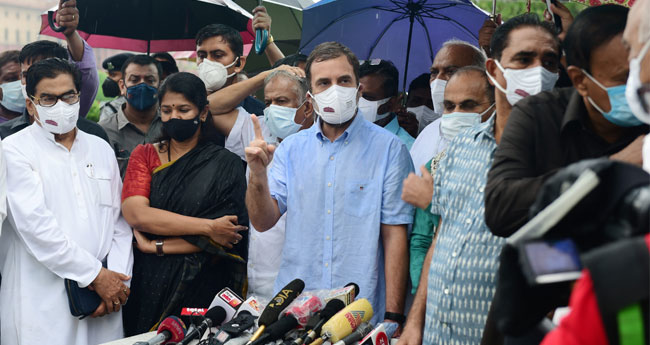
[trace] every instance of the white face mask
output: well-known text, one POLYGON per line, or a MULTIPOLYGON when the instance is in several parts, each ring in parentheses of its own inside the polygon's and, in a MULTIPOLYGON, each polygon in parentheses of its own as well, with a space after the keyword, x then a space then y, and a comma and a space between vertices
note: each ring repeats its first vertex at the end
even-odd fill
MULTIPOLYGON (((641 66, 641 62, 650 49, 650 40, 643 47, 637 56, 630 61, 630 68, 625 91, 625 97, 633 114, 641 121, 647 124, 650 124, 650 114, 644 111, 637 93, 638 88, 642 85, 640 78, 641 66)), ((650 103, 650 99, 646 99, 646 102, 650 103)))
POLYGON ((374 122, 383 119, 390 115, 390 111, 382 114, 377 114, 378 108, 387 103, 391 98, 391 97, 376 101, 371 101, 364 99, 366 98, 361 97, 358 103, 359 115, 362 115, 367 121, 374 122))
POLYGON ((315 95, 309 93, 315 102, 315 110, 324 122, 335 125, 345 123, 354 117, 357 109, 357 101, 358 85, 356 88, 350 87, 344 87, 337 85, 333 85, 326 90, 315 95))
POLYGON ((3 92, 2 100, 0 100, 0 104, 10 111, 20 113, 24 112, 25 106, 25 99, 22 94, 21 89, 21 80, 16 80, 16 81, 0 84, 0 88, 3 92))
POLYGON ((443 114, 442 117, 440 126, 441 134, 445 140, 450 141, 464 129, 472 127, 480 123, 483 115, 491 109, 494 106, 492 105, 481 113, 471 113, 455 112, 447 114, 443 114))
POLYGON ((560 74, 551 72, 541 66, 534 67, 526 69, 504 69, 499 62, 495 60, 497 67, 503 72, 507 88, 502 87, 493 76, 486 72, 488 77, 494 83, 496 88, 505 94, 509 103, 513 105, 525 97, 530 95, 534 95, 543 91, 551 90, 554 86, 560 74))
POLYGON ((36 108, 38 116, 38 121, 43 128, 54 134, 64 134, 69 132, 75 128, 79 116, 80 102, 71 105, 59 100, 53 107, 43 107, 33 102, 36 108))
POLYGON ((237 73, 234 72, 228 76, 227 69, 233 66, 239 59, 238 56, 232 63, 226 66, 218 62, 215 62, 207 59, 203 59, 203 61, 198 67, 198 74, 199 78, 203 81, 206 86, 206 88, 209 92, 213 92, 218 90, 222 88, 225 84, 228 78, 233 76, 237 73))
MULTIPOLYGON (((283 139, 287 138, 290 135, 298 132, 302 126, 302 123, 300 124, 295 123, 296 112, 302 105, 297 108, 293 108, 275 105, 272 104, 264 109, 264 120, 272 135, 278 138, 283 139)), ((306 117, 303 122, 306 120, 306 117)))
POLYGON ((444 104, 444 92, 447 82, 448 81, 440 79, 436 79, 430 83, 431 94, 435 113, 442 114, 444 110, 443 102, 444 104))
POLYGON ((407 112, 413 113, 420 124, 426 123, 426 124, 430 123, 434 121, 440 117, 440 113, 435 113, 432 109, 425 105, 423 105, 416 107, 407 107, 407 112))

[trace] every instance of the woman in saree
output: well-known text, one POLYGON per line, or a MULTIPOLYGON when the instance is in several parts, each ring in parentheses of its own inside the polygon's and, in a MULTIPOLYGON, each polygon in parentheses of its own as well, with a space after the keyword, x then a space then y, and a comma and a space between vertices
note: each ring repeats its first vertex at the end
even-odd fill
POLYGON ((125 219, 133 227, 136 243, 131 294, 124 308, 124 328, 127 336, 155 330, 161 320, 170 315, 179 315, 182 307, 208 307, 217 292, 226 286, 242 295, 246 277, 247 238, 246 227, 237 224, 248 224, 245 202, 246 181, 244 164, 239 157, 215 143, 219 137, 212 123, 204 84, 199 78, 189 73, 176 73, 167 78, 159 90, 158 97, 163 128, 162 136, 159 143, 140 145, 132 152, 125 176, 122 197, 122 209, 125 219))

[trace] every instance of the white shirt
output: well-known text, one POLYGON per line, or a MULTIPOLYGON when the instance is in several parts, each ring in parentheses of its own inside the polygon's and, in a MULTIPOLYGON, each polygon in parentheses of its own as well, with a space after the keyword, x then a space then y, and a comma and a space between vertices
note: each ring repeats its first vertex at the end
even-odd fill
MULTIPOLYGON (((245 111, 243 107, 237 107, 239 112, 235 123, 225 141, 225 148, 238 155, 241 159, 245 161, 245 149, 255 138, 254 126, 249 113, 245 111)), ((259 122, 263 135, 268 142, 274 142, 277 140, 271 134, 265 124, 263 117, 258 117, 259 122)))
POLYGON ((79 320, 71 315, 64 286, 64 277, 76 281, 84 288, 96 278, 105 259, 109 270, 131 275, 133 262, 131 229, 121 216, 120 205, 122 183, 113 150, 101 139, 78 130, 70 151, 55 141, 53 135, 35 123, 4 140, 4 155, 7 166, 7 181, 8 221, 4 223, 1 241, 6 243, 7 253, 2 268, 2 284, 0 288, 1 344, 20 344, 81 345, 96 344, 121 338, 123 334, 121 311, 99 318, 79 320))
MULTIPOLYGON (((277 291, 273 291, 273 286, 280 267, 285 235, 285 225, 286 215, 283 215, 274 227, 264 232, 259 232, 249 223, 249 256, 247 264, 248 284, 248 295, 257 297, 260 302, 269 302, 277 291)), ((238 116, 225 142, 225 147, 245 160, 245 149, 255 137, 254 125, 249 113, 240 106, 238 116)), ((263 136, 268 144, 277 144, 277 139, 272 136, 262 117, 258 117, 263 136)), ((250 173, 247 168, 247 180, 250 173)))
POLYGON ((441 118, 439 118, 424 128, 418 136, 412 146, 410 152, 415 168, 415 173, 419 176, 421 176, 420 167, 427 163, 438 154, 446 149, 448 142, 443 137, 440 130, 441 118))

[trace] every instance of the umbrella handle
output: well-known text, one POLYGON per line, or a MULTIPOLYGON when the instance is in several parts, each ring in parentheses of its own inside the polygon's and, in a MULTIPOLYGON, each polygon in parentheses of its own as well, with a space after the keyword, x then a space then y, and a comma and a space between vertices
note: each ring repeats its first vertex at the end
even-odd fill
POLYGON ((269 35, 268 30, 256 29, 255 44, 255 52, 259 55, 261 55, 264 51, 267 45, 268 41, 268 37, 269 35))
MULTIPOLYGON (((53 31, 58 33, 62 32, 66 30, 66 27, 64 26, 58 27, 55 25, 54 18, 55 11, 48 11, 48 22, 50 27, 53 31)), ((62 4, 68 0, 64 0, 60 3, 62 4)))

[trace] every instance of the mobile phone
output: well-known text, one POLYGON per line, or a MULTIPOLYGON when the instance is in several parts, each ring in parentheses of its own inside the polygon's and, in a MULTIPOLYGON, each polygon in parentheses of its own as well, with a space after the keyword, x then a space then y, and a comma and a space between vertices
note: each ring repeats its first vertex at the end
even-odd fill
POLYGON ((581 276, 582 266, 577 248, 571 239, 563 239, 552 241, 538 240, 525 242, 519 245, 520 261, 523 272, 531 285, 546 284, 559 282, 572 281, 577 279, 581 276))

